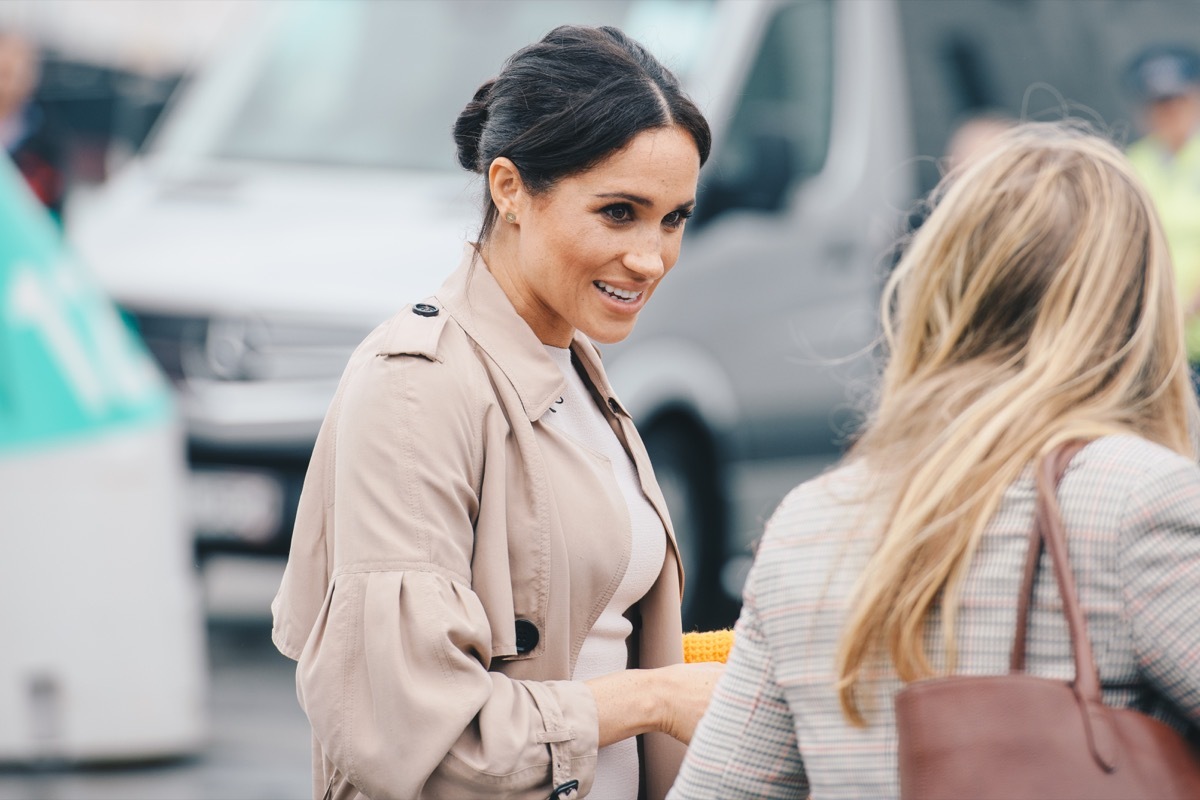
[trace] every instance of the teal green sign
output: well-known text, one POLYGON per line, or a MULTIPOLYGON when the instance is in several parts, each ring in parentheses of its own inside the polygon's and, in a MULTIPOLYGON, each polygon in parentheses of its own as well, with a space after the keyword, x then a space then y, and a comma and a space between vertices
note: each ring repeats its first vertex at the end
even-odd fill
POLYGON ((158 421, 173 412, 169 388, 139 340, 134 337, 97 284, 65 248, 60 233, 8 160, 0 157, 0 453, 55 443, 119 427, 158 421))

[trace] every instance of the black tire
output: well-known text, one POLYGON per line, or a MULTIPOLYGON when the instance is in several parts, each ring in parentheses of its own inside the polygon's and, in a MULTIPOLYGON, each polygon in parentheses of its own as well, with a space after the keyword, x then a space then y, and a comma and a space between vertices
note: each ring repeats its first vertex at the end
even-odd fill
POLYGON ((726 556, 727 507, 725 490, 713 441, 700 426, 687 416, 674 415, 658 419, 645 431, 644 440, 668 507, 679 546, 685 574, 685 591, 682 610, 684 630, 709 630, 731 626, 737 615, 737 601, 727 596, 722 587, 721 572, 726 556))

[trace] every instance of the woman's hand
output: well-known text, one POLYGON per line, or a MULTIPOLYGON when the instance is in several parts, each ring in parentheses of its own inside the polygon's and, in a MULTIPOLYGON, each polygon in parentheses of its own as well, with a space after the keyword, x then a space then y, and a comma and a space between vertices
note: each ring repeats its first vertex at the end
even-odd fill
POLYGON ((596 701, 599 723, 599 745, 603 747, 632 736, 650 732, 663 732, 686 744, 690 739, 711 698, 714 687, 724 668, 719 662, 675 665, 653 669, 623 671, 587 681, 596 701))
POLYGON ((667 697, 665 705, 666 717, 662 731, 685 744, 689 744, 696 727, 708 706, 716 683, 724 671, 724 664, 712 662, 681 664, 662 668, 658 671, 667 673, 665 677, 667 697))

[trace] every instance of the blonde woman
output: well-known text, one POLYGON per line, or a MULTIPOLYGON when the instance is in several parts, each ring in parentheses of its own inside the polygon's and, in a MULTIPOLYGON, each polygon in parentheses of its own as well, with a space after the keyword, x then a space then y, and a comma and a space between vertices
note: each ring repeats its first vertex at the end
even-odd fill
MULTIPOLYGON (((1074 457, 1058 489, 1072 563, 1108 704, 1140 709, 1183 730, 1200 726, 1200 477, 1189 432, 1197 411, 1183 348, 1182 322, 1166 246, 1150 200, 1121 153, 1109 143, 1061 124, 1024 124, 998 137, 991 152, 945 180, 937 207, 915 238, 886 288, 883 320, 890 352, 876 408, 858 442, 841 466, 795 489, 775 511, 746 588, 736 646, 669 798, 758 797, 881 798, 898 796, 897 742, 891 699, 906 681, 945 674, 1007 673, 1022 568, 1034 515, 1033 463, 1059 443, 1079 437, 1094 441, 1074 457)), ((1031 617, 1027 670, 1033 675, 1070 679, 1073 666, 1066 624, 1044 554, 1031 617)))

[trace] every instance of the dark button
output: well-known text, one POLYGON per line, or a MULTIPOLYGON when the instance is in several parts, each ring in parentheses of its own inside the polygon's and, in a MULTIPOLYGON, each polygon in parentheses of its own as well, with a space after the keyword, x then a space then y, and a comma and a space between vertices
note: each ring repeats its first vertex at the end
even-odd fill
POLYGON ((549 800, 559 800, 566 797, 577 790, 579 786, 579 780, 572 779, 555 788, 550 796, 549 800))
POLYGON ((516 648, 518 654, 524 654, 533 650, 537 645, 540 639, 540 634, 536 626, 528 620, 522 619, 518 619, 515 623, 515 630, 516 648))
POLYGON ((611 410, 614 414, 619 413, 619 407, 618 403, 616 399, 612 397, 608 398, 608 404, 611 410))
POLYGON ((431 304, 419 303, 412 307, 413 313, 420 316, 429 317, 437 316, 439 312, 439 308, 431 304))

